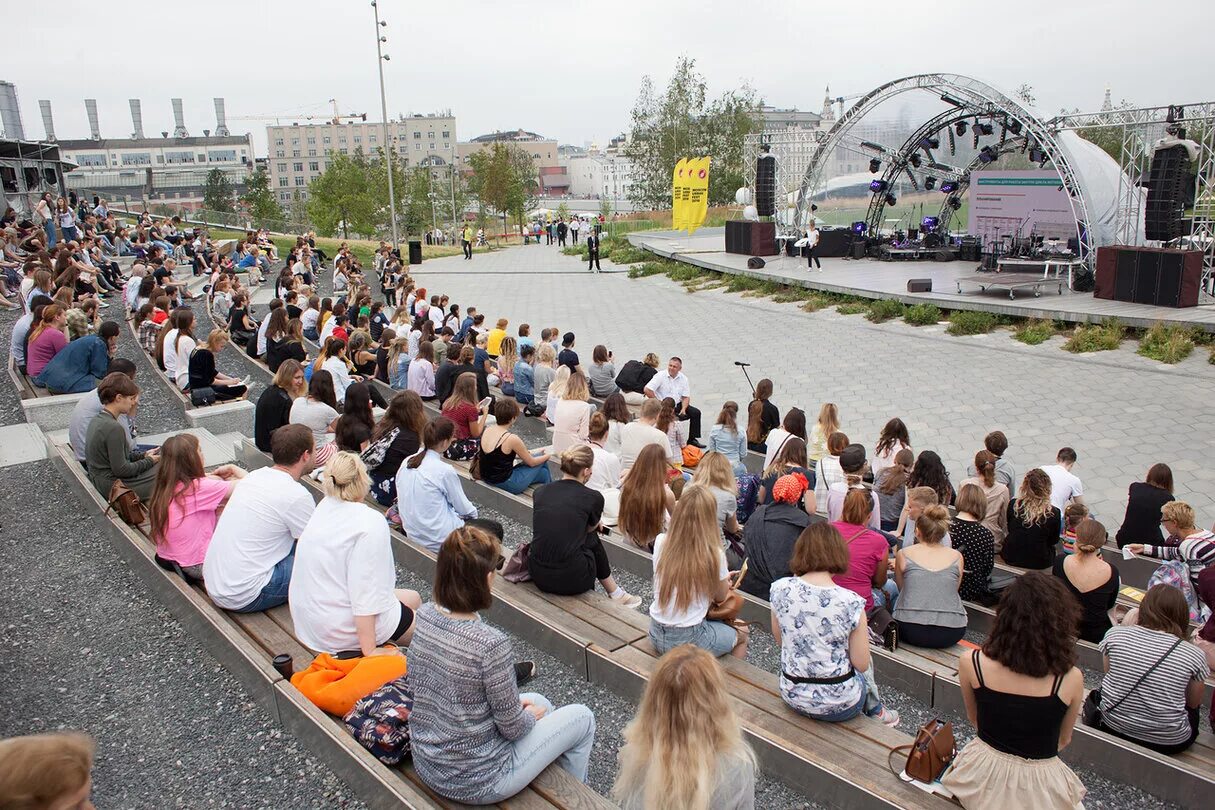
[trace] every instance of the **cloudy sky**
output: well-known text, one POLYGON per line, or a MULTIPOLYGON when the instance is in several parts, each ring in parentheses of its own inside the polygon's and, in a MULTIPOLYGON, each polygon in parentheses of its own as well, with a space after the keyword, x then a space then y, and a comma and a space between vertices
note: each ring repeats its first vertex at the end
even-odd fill
MULTIPOLYGON (((1032 84, 1041 110, 1097 109, 1108 85, 1114 97, 1149 106, 1206 100, 1213 94, 1211 56, 1176 32, 1210 31, 1215 22, 1215 1, 1183 0, 1167 9, 1168 24, 1153 25, 1151 4, 1129 0, 1029 0, 1000 6, 972 1, 828 3, 805 0, 616 0, 612 2, 518 2, 514 0, 379 0, 390 61, 385 64, 389 114, 453 110, 461 140, 498 129, 523 128, 578 145, 624 131, 643 75, 664 86, 678 54, 693 56, 714 94, 748 81, 769 104, 819 110, 828 83, 834 96, 860 94, 889 79, 929 70, 962 73, 1011 89, 1024 82, 1032 84)), ((9 11, 1 78, 16 83, 28 138, 44 136, 37 100, 51 99, 59 138, 88 137, 84 97, 97 98, 102 137, 126 137, 132 132, 127 99, 141 98, 146 134, 174 129, 170 98, 182 97, 191 135, 215 127, 212 97, 226 98, 230 130, 254 132, 258 154, 264 154, 266 123, 266 114, 281 114, 284 121, 327 114, 335 97, 343 111, 379 116, 372 8, 365 0, 128 0, 111 6, 91 0, 57 0, 46 14, 5 0, 9 11)))

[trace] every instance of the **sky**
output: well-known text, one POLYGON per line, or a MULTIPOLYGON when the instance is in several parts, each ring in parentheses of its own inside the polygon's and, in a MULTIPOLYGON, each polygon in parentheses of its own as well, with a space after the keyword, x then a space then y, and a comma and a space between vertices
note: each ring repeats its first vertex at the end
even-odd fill
MULTIPOLYGON (((871 0, 864 4, 777 0, 642 0, 534 2, 511 0, 378 0, 389 61, 384 63, 388 114, 452 110, 460 141, 496 130, 522 128, 578 146, 625 132, 644 75, 663 88, 680 54, 694 58, 712 97, 747 82, 772 105, 820 111, 827 84, 833 96, 857 96, 889 80, 916 73, 942 71, 973 76, 1009 90, 1028 82, 1042 111, 1055 114, 1061 107, 1097 110, 1108 86, 1116 103, 1124 99, 1142 107, 1202 101, 1215 95, 1211 55, 1177 31, 1210 31, 1215 23, 1215 1, 1185 0, 1168 9, 1169 24, 1152 24, 1152 6, 1132 0, 1030 0, 999 6, 954 0, 922 4, 871 0)), ((59 139, 89 137, 84 98, 97 98, 102 137, 128 137, 132 130, 127 99, 141 98, 145 134, 174 130, 170 98, 182 97, 190 135, 216 128, 212 97, 225 97, 230 131, 254 133, 255 153, 265 155, 267 118, 239 118, 280 113, 282 122, 330 114, 335 97, 342 111, 380 120, 373 10, 368 0, 127 0, 111 8, 92 0, 56 0, 53 13, 38 13, 32 4, 2 0, 8 22, 0 78, 16 84, 27 138, 44 137, 38 99, 50 99, 59 139)))

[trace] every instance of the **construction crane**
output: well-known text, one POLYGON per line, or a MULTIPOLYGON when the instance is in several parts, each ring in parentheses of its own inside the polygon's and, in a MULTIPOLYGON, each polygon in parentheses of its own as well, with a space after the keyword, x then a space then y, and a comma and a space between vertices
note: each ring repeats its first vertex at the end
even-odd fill
MULTIPOLYGON (((273 120, 276 125, 280 124, 282 119, 302 119, 310 121, 323 117, 318 115, 302 115, 298 112, 285 112, 227 116, 228 120, 242 120, 265 121, 273 120)), ((367 121, 367 113, 358 113, 340 114, 336 99, 329 99, 328 103, 333 104, 333 114, 331 118, 326 118, 324 123, 340 124, 345 120, 356 120, 367 121)), ((323 103, 301 107, 300 110, 313 109, 323 103)))

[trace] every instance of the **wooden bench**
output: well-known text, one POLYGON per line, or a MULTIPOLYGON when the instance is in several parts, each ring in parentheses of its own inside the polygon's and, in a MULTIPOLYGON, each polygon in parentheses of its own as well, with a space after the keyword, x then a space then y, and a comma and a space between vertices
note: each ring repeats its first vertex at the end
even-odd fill
POLYGON ((14 357, 10 354, 7 364, 8 376, 21 400, 51 396, 50 392, 33 384, 32 380, 18 368, 14 357))

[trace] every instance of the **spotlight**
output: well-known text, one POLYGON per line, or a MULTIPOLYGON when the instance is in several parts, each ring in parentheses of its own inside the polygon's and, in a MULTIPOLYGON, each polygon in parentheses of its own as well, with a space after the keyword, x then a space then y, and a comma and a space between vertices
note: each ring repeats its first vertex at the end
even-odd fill
POLYGON ((867 222, 863 221, 856 221, 851 224, 851 231, 857 235, 863 235, 867 228, 867 222))
POLYGON ((952 196, 947 200, 947 204, 956 211, 960 209, 961 205, 961 200, 956 196, 952 196))
POLYGON ((942 193, 951 194, 957 191, 959 187, 959 182, 950 180, 942 182, 940 189, 942 193))
POLYGON ((910 164, 915 168, 919 168, 922 164, 921 156, 917 153, 910 154, 909 160, 910 164))
POLYGON ((1036 146, 1030 148, 1028 151, 1028 158, 1030 162, 1042 164, 1046 161, 1046 152, 1041 148, 1036 146))
POLYGON ((921 229, 926 232, 935 231, 939 225, 939 218, 935 216, 927 216, 922 218, 921 229))
POLYGON ((886 205, 891 206, 895 206, 897 203, 897 197, 892 193, 887 193, 885 199, 886 205))
POLYGON ((974 126, 980 135, 991 136, 994 132, 994 126, 990 123, 979 123, 974 126))
POLYGON ((946 127, 945 132, 947 133, 949 142, 949 150, 951 156, 955 155, 956 151, 955 134, 953 129, 946 127))
POLYGON ((880 170, 881 164, 880 159, 872 158, 869 163, 869 169, 871 173, 876 173, 880 170))
POLYGON ((934 189, 937 182, 936 178, 932 176, 925 177, 924 188, 926 191, 930 191, 934 189))
POLYGON ((954 129, 957 135, 961 136, 966 134, 968 127, 968 123, 964 120, 960 120, 955 123, 954 129))
POLYGON ((956 99, 946 94, 943 94, 939 96, 941 100, 953 105, 957 107, 961 107, 965 106, 963 102, 956 99))
POLYGON ((1021 122, 1016 120, 1012 120, 1006 125, 1007 131, 1014 135, 1018 135, 1022 132, 1023 126, 1021 122))
POLYGON ((998 151, 990 145, 983 147, 979 154, 980 163, 987 164, 994 162, 998 159, 999 155, 998 151))
POLYGON ((933 137, 926 137, 921 139, 920 143, 920 147, 926 149, 938 149, 940 146, 940 139, 933 137))
POLYGON ((885 180, 876 179, 870 182, 869 188, 872 193, 878 194, 886 191, 889 186, 888 182, 885 180))

